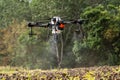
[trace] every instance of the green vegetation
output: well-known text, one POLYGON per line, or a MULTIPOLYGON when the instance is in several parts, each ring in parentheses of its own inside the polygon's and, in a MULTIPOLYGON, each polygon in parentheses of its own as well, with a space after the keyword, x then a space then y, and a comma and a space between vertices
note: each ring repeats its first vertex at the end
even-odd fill
POLYGON ((100 5, 94 7, 90 7, 92 6, 86 8, 81 15, 81 17, 88 19, 89 19, 84 25, 83 29, 85 34, 85 38, 81 41, 75 41, 74 44, 73 50, 75 55, 76 55, 78 63, 79 62, 86 62, 84 63, 83 63, 85 66, 88 61, 92 61, 93 62, 89 65, 95 65, 93 64, 100 65, 116 65, 120 63, 119 52, 120 54, 120 37, 120 29, 119 25, 120 17, 120 8, 119 6, 115 6, 111 4, 104 6, 100 4, 100 5), (89 57, 85 55, 90 55, 89 57), (92 58, 93 56, 94 58, 94 59, 92 58), (89 60, 92 59, 94 60, 89 60))
MULTIPOLYGON (((63 40, 63 48, 61 47, 62 43, 59 38, 58 42, 59 54, 62 58, 61 57, 61 62, 59 67, 64 68, 71 68, 80 67, 93 66, 114 65, 112 66, 119 65, 120 65, 120 21, 120 5, 119 7, 120 0, 94 0, 96 1, 90 0, 77 0, 79 1, 71 0, 0 0, 0 19, 1 17, 0 24, 0 66, 5 66, 22 67, 32 69, 53 69, 58 67, 58 64, 55 49, 54 51, 54 46, 52 38, 52 36, 48 36, 49 32, 47 29, 39 28, 34 28, 34 32, 38 34, 37 35, 32 37, 29 37, 28 32, 29 34, 29 30, 26 24, 30 21, 41 21, 39 20, 45 21, 42 19, 47 19, 50 17, 56 16, 60 16, 67 20, 68 19, 73 19, 80 18, 87 19, 87 21, 82 25, 83 33, 80 32, 80 34, 75 33, 75 30, 79 28, 78 27, 77 25, 66 25, 64 30, 62 34, 63 40), (85 35, 81 37, 81 34, 85 35)), ((91 77, 91 80, 95 78, 90 75, 95 73, 94 72, 89 72, 83 77, 91 77)))

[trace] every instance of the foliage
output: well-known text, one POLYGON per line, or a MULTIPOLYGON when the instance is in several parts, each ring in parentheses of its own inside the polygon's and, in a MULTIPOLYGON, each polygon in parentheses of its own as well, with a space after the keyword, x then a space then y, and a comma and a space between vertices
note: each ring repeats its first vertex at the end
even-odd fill
POLYGON ((0 15, 1 19, 0 23, 0 27, 3 27, 1 28, 9 26, 9 24, 11 24, 14 19, 19 19, 19 21, 23 21, 25 19, 26 20, 30 19, 30 16, 32 15, 28 15, 30 12, 29 5, 27 1, 26 2, 22 2, 18 0, 8 0, 10 1, 6 0, 1 0, 0 3, 0 8, 1 12, 0 15))
MULTIPOLYGON (((96 1, 90 0, 80 0, 76 1, 72 0, 0 0, 0 11, 1 9, 0 18, 1 18, 0 23, 0 65, 23 66, 21 67, 35 68, 48 69, 57 67, 56 54, 54 50, 54 43, 53 36, 48 36, 51 35, 51 34, 48 29, 39 28, 34 28, 34 33, 38 33, 36 34, 38 35, 31 37, 28 36, 29 30, 27 26, 28 21, 43 21, 48 22, 52 16, 59 16, 66 20, 82 18, 88 19, 84 25, 83 26, 84 33, 85 37, 84 39, 79 37, 78 38, 79 34, 77 36, 73 34, 75 34, 75 30, 79 27, 75 25, 69 25, 65 26, 65 28, 62 34, 64 46, 63 44, 63 50, 62 67, 71 67, 88 66, 92 66, 95 64, 99 65, 108 64, 112 65, 119 64, 120 64, 119 60, 120 46, 120 38, 119 40, 120 34, 120 30, 119 26, 120 14, 119 0, 94 0, 96 1), (48 19, 49 20, 44 20, 44 19, 48 19), (73 53, 72 51, 73 48, 73 53)), ((58 45, 59 51, 59 53, 62 49, 60 39, 61 39, 59 35, 58 45)))
POLYGON ((119 23, 120 17, 119 19, 120 10, 119 10, 120 8, 110 4, 111 5, 107 5, 107 7, 102 6, 104 5, 100 5, 93 7, 87 7, 83 12, 81 16, 84 18, 88 19, 88 20, 84 25, 85 34, 86 38, 82 40, 84 41, 82 42, 77 42, 76 40, 73 50, 76 56, 79 58, 82 57, 79 55, 84 54, 85 52, 85 56, 87 54, 91 55, 91 54, 87 53, 90 52, 91 52, 95 54, 102 55, 99 57, 103 57, 101 58, 97 58, 100 60, 104 59, 108 58, 107 59, 104 64, 109 64, 113 65, 114 64, 118 64, 119 60, 116 60, 114 55, 118 56, 117 57, 117 59, 119 59, 119 55, 118 57, 120 51, 119 50, 120 47, 117 45, 113 45, 116 44, 120 44, 119 42, 120 30, 119 23), (86 51, 84 51, 84 53, 82 53, 83 49, 85 50, 85 49, 89 51, 86 53, 86 51), (114 57, 114 59, 112 58, 109 59, 110 56, 114 57), (113 59, 113 61, 112 62, 108 60, 110 60, 113 59), (104 56, 103 54, 104 52, 104 56))

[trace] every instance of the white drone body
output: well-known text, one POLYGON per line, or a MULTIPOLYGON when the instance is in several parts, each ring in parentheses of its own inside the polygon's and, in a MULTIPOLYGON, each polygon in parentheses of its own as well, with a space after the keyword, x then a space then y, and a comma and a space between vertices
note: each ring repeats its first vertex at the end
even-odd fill
POLYGON ((57 22, 61 21, 61 18, 57 16, 55 16, 51 19, 52 29, 52 34, 60 34, 61 32, 62 31, 58 29, 58 27, 57 22))

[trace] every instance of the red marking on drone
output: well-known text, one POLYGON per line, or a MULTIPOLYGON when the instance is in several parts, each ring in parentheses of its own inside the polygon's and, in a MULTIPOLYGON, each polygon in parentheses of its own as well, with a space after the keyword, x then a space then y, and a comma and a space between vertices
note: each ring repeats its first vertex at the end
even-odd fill
POLYGON ((59 26, 60 28, 64 28, 65 26, 65 25, 61 23, 59 26))

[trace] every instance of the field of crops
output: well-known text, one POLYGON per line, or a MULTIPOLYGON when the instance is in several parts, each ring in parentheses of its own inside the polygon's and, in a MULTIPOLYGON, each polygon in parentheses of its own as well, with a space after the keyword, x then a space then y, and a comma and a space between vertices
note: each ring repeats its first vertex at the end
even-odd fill
POLYGON ((3 67, 0 68, 0 80, 120 80, 120 66, 104 66, 100 67, 94 67, 82 68, 66 69, 62 69, 56 70, 58 69, 50 70, 42 70, 38 69, 34 70, 27 70, 20 68, 3 67))

